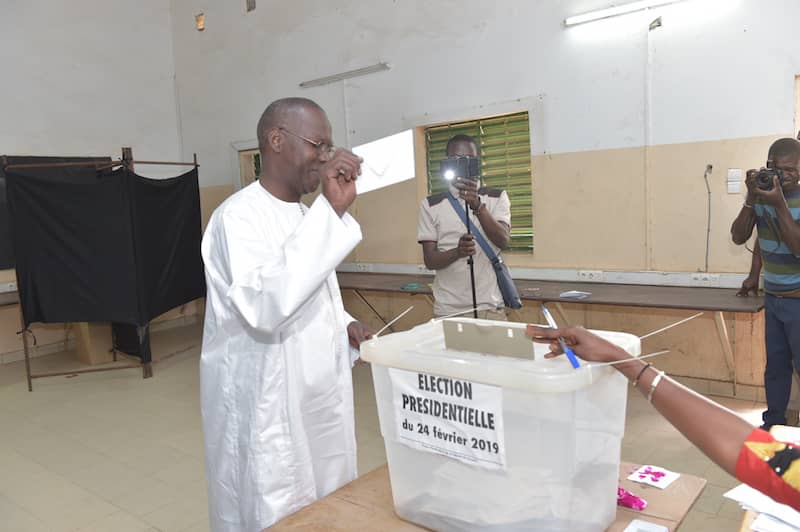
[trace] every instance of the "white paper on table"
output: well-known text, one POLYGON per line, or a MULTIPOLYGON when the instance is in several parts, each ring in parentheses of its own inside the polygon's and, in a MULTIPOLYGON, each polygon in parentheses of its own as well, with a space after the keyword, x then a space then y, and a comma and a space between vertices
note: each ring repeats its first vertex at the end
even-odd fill
POLYGON ((663 489, 670 485, 675 480, 680 477, 679 473, 673 472, 657 466, 647 465, 643 465, 627 477, 628 480, 650 485, 658 488, 663 489))
POLYGON ((591 292, 580 291, 574 290, 569 290, 571 291, 566 291, 559 294, 559 297, 563 298, 572 299, 583 299, 587 298, 591 296, 591 292))
POLYGON ((753 510, 758 513, 767 514, 795 527, 800 527, 800 513, 786 505, 775 502, 773 499, 749 486, 742 484, 730 490, 723 496, 738 502, 743 506, 753 510))
POLYGON ((750 529, 755 532, 797 532, 800 528, 795 527, 769 515, 765 514, 759 514, 751 524, 750 529))
POLYGON ((649 522, 638 519, 633 519, 629 524, 624 530, 623 532, 669 532, 668 528, 664 526, 649 522))
POLYGON ((356 181, 356 190, 358 195, 411 179, 415 177, 415 169, 413 131, 411 129, 365 144, 353 148, 352 152, 364 159, 361 165, 361 174, 356 181))

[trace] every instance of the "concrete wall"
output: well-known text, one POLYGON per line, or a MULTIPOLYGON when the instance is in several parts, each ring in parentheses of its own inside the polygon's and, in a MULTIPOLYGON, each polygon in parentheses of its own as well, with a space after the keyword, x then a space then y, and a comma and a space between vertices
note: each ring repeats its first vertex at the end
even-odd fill
MULTIPOLYGON (((185 156, 196 150, 209 165, 203 173, 204 184, 232 184, 238 179, 233 143, 253 139, 256 120, 267 103, 282 96, 299 95, 315 98, 329 113, 337 143, 353 146, 406 128, 526 109, 531 115, 535 238, 534 254, 509 254, 506 262, 517 267, 695 271, 705 266, 707 200, 703 174, 706 164, 713 164, 709 270, 719 272, 747 272, 749 253, 730 244, 728 230, 743 196, 725 193, 726 169, 760 166, 771 140, 794 132, 796 74, 800 73, 800 50, 793 44, 793 22, 800 14, 800 4, 791 0, 695 0, 567 29, 560 23, 566 16, 609 4, 602 0, 480 2, 476 1, 338 2, 307 1, 278 7, 261 2, 255 11, 210 1, 172 0, 171 7, 185 156), (303 81, 380 62, 389 61, 392 70, 316 88, 300 89, 303 81), (192 27, 195 12, 206 14, 206 31, 198 32, 192 27), (655 16, 662 16, 662 28, 647 31, 655 16)), ((361 197, 352 210, 365 228, 365 240, 348 261, 419 264, 422 256, 415 237, 418 204, 425 192, 421 179, 361 197)))

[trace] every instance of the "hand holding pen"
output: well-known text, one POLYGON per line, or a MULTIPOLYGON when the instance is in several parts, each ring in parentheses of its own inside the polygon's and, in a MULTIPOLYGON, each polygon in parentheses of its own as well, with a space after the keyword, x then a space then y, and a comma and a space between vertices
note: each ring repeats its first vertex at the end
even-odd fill
MULTIPOLYGON (((562 352, 566 354, 573 368, 579 368, 580 364, 577 357, 570 347, 567 344, 563 337, 559 336, 557 339, 562 352)), ((542 312, 550 328, 555 329, 559 329, 555 321, 549 311, 543 303, 541 307, 542 312)))

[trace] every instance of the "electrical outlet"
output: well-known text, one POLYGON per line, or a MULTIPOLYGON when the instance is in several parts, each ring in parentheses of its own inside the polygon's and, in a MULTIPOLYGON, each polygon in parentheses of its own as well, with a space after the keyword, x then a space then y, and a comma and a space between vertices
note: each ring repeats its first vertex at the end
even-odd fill
POLYGON ((694 286, 718 287, 720 283, 720 275, 711 273, 701 272, 691 273, 691 284, 694 286))
POLYGON ((357 263, 356 266, 356 270, 359 272, 371 272, 373 271, 372 264, 366 263, 357 263))
POLYGON ((578 280, 584 282, 603 282, 603 272, 596 270, 578 270, 578 280))

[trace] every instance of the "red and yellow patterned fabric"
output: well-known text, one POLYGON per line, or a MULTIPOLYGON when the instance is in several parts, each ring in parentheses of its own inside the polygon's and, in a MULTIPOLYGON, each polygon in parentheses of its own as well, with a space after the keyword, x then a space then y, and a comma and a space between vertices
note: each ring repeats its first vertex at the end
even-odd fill
POLYGON ((776 441, 769 433, 760 429, 755 429, 746 440, 740 452, 736 466, 736 475, 737 479, 769 496, 776 501, 790 506, 800 512, 800 447, 790 444, 776 441))

